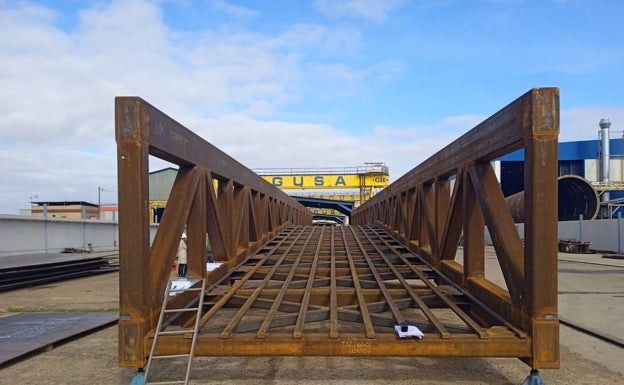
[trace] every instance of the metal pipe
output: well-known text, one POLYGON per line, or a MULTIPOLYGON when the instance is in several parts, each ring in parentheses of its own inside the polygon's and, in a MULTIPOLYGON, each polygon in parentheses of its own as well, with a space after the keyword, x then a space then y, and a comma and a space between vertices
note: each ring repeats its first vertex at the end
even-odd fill
MULTIPOLYGON (((587 220, 594 219, 598 213, 599 205, 599 200, 597 192, 587 180, 577 175, 566 175, 558 177, 558 221, 578 220, 580 214, 587 220)), ((524 198, 524 190, 505 198, 507 205, 511 212, 513 218, 516 223, 522 223, 525 221, 524 198)))
POLYGON ((48 203, 44 203, 43 207, 44 227, 44 241, 45 253, 48 253, 48 203))
POLYGON ((622 245, 621 238, 622 232, 621 227, 622 217, 622 213, 620 212, 618 212, 617 226, 618 250, 618 254, 622 254, 622 245))
MULTIPOLYGON (((610 180, 609 171, 610 156, 609 135, 609 130, 611 123, 608 118, 602 118, 599 123, 601 130, 601 146, 600 157, 601 177, 601 181, 608 184, 610 180)), ((601 201, 605 202, 610 200, 610 195, 609 190, 605 190, 601 195, 601 201)))

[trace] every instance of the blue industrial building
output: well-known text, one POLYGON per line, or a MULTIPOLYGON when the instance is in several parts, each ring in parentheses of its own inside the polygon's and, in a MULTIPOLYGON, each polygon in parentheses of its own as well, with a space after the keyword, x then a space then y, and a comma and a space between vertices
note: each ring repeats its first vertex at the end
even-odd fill
MULTIPOLYGON (((609 201, 620 206, 624 203, 624 138, 609 139, 608 158, 608 182, 603 178, 602 161, 602 140, 593 140, 562 142, 558 144, 559 175, 575 175, 586 179, 594 188, 598 194, 603 206, 609 201)), ((524 190, 524 182, 523 178, 524 168, 524 150, 519 150, 499 158, 494 164, 498 175, 504 195, 508 196, 524 190)))

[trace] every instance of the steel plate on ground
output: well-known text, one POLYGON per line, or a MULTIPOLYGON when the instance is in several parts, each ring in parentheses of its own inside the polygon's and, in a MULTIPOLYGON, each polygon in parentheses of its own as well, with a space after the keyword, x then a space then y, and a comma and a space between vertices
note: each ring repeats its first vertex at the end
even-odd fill
POLYGON ((117 321, 119 316, 117 312, 90 312, 86 313, 26 313, 0 318, 0 365, 26 354, 33 352, 72 337, 117 321))

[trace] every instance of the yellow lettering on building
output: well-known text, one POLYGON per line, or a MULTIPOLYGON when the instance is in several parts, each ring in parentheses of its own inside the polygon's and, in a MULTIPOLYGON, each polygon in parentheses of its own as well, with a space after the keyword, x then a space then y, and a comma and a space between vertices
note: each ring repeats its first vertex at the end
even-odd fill
MULTIPOLYGON (((324 189, 347 188, 351 188, 355 189, 361 187, 363 181, 361 175, 353 174, 329 175, 264 175, 261 177, 278 188, 285 189, 324 189)), ((386 187, 388 183, 382 185, 386 187)))
POLYGON ((369 162, 363 167, 328 168, 310 169, 262 169, 257 171, 260 176, 269 183, 276 187, 286 190, 340 190, 344 189, 359 190, 359 201, 365 201, 369 199, 378 191, 388 186, 390 182, 389 178, 388 167, 380 162, 369 162))

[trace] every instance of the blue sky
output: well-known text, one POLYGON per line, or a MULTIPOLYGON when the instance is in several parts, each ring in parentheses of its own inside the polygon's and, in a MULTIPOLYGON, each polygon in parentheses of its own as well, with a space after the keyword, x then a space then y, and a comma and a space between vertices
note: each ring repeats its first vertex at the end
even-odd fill
MULTIPOLYGON (((601 117, 610 117, 615 136, 624 131, 624 26, 619 19, 624 8, 620 0, 378 0, 244 1, 231 0, 21 1, 0 0, 0 166, 4 183, 0 188, 0 213, 14 214, 36 195, 38 200, 97 200, 97 186, 116 191, 113 101, 119 94, 140 96, 251 168, 357 166, 369 161, 382 161, 389 165, 394 180, 532 87, 553 86, 561 89, 561 141, 596 139, 601 117)), ((104 201, 115 202, 113 193, 102 195, 104 201)), ((163 165, 153 161, 153 169, 163 165)))

